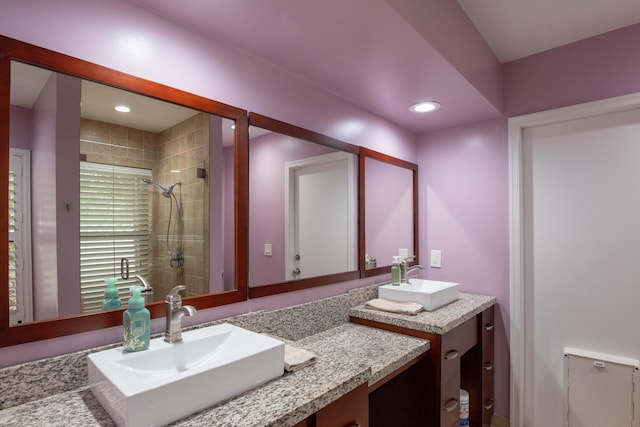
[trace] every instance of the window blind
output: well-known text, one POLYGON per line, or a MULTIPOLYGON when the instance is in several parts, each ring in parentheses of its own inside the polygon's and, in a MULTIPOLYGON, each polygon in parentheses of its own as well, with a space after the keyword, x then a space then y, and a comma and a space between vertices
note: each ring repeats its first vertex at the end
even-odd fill
POLYGON ((83 312, 101 311, 106 278, 118 278, 117 285, 121 296, 125 301, 129 294, 128 288, 136 283, 135 274, 148 276, 149 264, 149 188, 141 179, 151 178, 151 170, 85 162, 81 162, 80 173, 80 267, 83 312), (120 278, 121 258, 128 258, 130 279, 126 280, 120 278))
POLYGON ((9 212, 8 216, 9 224, 9 299, 9 310, 11 315, 15 315, 19 312, 18 303, 18 292, 16 278, 16 241, 16 218, 17 214, 16 209, 16 174, 12 167, 9 172, 9 212))

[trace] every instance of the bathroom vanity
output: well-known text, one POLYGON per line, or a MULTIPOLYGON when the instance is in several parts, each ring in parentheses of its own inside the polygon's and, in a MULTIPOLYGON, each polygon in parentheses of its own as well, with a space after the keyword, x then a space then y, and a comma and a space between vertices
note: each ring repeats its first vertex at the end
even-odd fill
MULTIPOLYGON (((390 425, 417 426, 454 425, 458 418, 457 398, 460 386, 467 388, 470 394, 472 425, 480 426, 479 416, 490 418, 492 410, 477 403, 480 395, 487 406, 492 392, 492 365, 481 365, 492 360, 492 311, 495 298, 481 295, 461 294, 461 299, 434 312, 410 316, 396 315, 364 309, 362 303, 377 296, 377 285, 353 290, 345 294, 270 312, 255 312, 197 326, 205 327, 224 322, 279 338, 291 345, 312 351, 317 357, 317 362, 296 372, 288 373, 261 386, 175 422, 170 425, 247 427, 266 426, 364 426, 390 425), (452 357, 451 350, 458 350, 458 357, 452 357)), ((0 382, 5 390, 0 401, 0 425, 111 426, 115 424, 90 391, 87 379, 87 354, 105 349, 105 347, 0 369, 0 382)))
POLYGON ((433 312, 422 312, 415 316, 408 316, 366 309, 362 306, 350 309, 350 322, 429 340, 431 345, 426 381, 431 385, 425 395, 424 404, 432 426, 450 427, 459 425, 460 388, 469 391, 470 426, 489 427, 493 413, 494 391, 493 378, 494 356, 494 298, 468 294, 460 294, 460 299, 433 312))

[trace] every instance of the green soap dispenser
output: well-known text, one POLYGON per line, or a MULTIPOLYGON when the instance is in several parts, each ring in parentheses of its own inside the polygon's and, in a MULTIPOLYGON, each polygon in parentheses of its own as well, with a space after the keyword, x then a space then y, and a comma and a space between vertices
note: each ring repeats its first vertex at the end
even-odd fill
POLYGON ((124 351, 131 352, 145 350, 149 348, 150 338, 150 312, 144 305, 144 300, 141 295, 142 287, 138 286, 133 286, 130 288, 131 296, 128 303, 128 309, 123 312, 123 333, 124 351))
POLYGON ((105 280, 107 286, 104 291, 103 308, 105 310, 117 309, 121 308, 121 301, 119 295, 118 290, 115 285, 117 280, 114 278, 110 278, 105 280))
POLYGON ((401 273, 401 261, 399 256, 393 256, 393 260, 391 270, 392 281, 392 285, 400 285, 401 273))

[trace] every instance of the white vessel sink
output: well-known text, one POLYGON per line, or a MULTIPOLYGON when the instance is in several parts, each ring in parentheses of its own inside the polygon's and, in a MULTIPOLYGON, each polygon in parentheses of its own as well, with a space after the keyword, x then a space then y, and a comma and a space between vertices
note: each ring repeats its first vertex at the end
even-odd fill
POLYGON ((433 311, 458 299, 459 298, 458 283, 428 280, 415 278, 410 278, 408 284, 393 285, 389 284, 378 287, 378 294, 379 298, 403 302, 415 302, 420 304, 428 311, 433 311))
POLYGON ((183 342, 170 344, 159 338, 151 340, 149 350, 131 353, 125 353, 121 347, 88 355, 89 384, 93 393, 118 426, 136 427, 140 426, 163 425, 184 417, 267 382, 282 375, 284 371, 284 342, 225 323, 219 325, 183 332, 183 342))

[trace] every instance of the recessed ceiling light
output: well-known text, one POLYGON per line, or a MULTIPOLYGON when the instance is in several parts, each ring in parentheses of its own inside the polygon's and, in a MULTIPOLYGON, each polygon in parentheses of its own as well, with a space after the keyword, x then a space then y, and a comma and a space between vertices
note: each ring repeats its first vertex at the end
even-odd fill
POLYGON ((426 102, 421 102, 414 104, 410 107, 410 110, 417 113, 429 112, 434 111, 440 108, 441 106, 442 105, 438 102, 434 101, 424 101, 426 102))
POLYGON ((131 111, 132 110, 128 107, 124 105, 119 105, 115 107, 115 110, 119 112, 127 113, 131 111))

